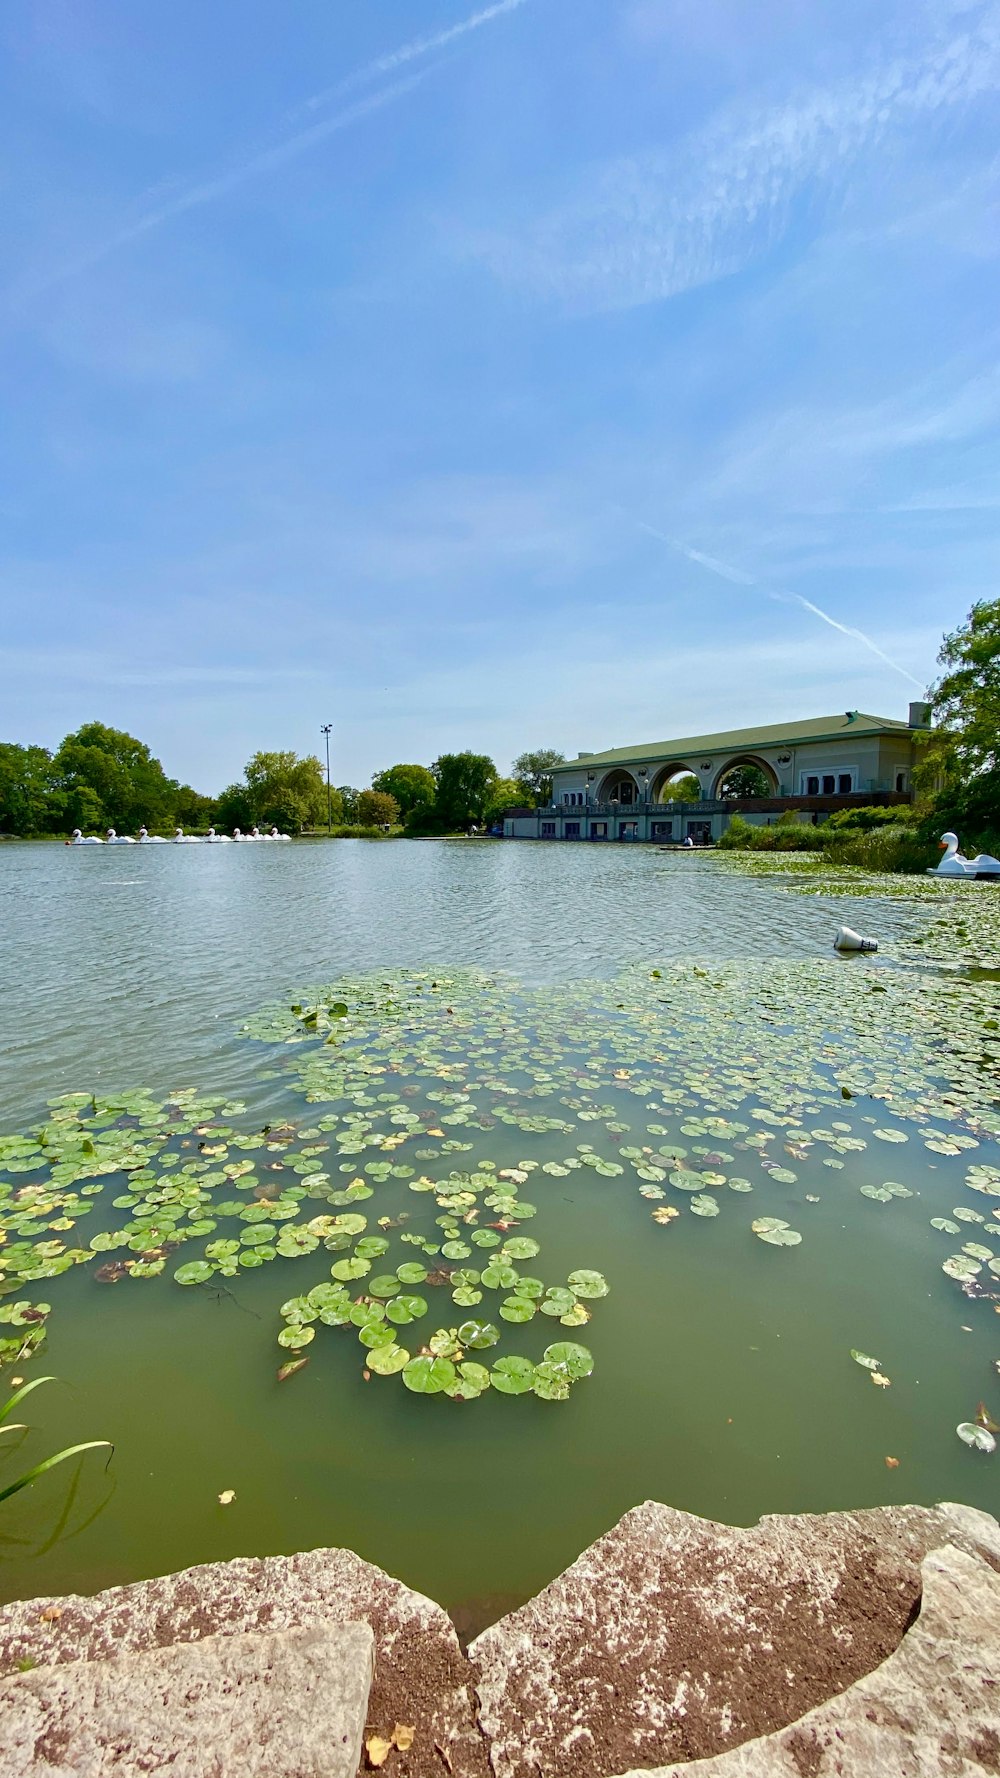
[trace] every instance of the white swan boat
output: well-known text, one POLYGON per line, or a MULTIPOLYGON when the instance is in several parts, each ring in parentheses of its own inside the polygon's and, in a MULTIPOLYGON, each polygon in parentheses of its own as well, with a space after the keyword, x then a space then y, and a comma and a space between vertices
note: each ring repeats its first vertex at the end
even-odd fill
POLYGON ((107 830, 105 843, 109 845, 132 845, 136 843, 134 839, 128 836, 118 836, 116 832, 112 827, 107 830))
POLYGON ((1000 880, 1000 859, 988 854, 980 854, 969 860, 959 850, 959 842, 956 835, 949 831, 941 836, 940 844, 944 851, 944 855, 936 867, 929 868, 927 874, 938 876, 993 880, 1000 880))
POLYGON ((105 843, 101 837, 97 836, 84 836, 79 828, 73 830, 72 838, 65 844, 72 845, 100 845, 105 843))
POLYGON ((144 825, 139 832, 137 844, 150 844, 152 845, 169 843, 161 836, 149 834, 144 825))

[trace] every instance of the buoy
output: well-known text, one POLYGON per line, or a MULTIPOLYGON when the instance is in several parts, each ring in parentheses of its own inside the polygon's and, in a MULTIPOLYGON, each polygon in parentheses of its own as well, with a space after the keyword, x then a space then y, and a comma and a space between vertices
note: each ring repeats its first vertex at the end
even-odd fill
POLYGON ((835 935, 834 948, 841 951, 868 953, 875 953, 878 948, 878 941, 872 938, 862 936, 847 926, 842 926, 835 935))

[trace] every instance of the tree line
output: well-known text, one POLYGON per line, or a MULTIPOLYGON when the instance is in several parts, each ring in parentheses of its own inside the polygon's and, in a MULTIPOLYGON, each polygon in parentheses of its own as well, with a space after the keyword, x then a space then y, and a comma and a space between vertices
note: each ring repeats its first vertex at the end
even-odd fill
POLYGON ((509 778, 501 776, 489 756, 467 752, 441 755, 431 766, 401 763, 376 773, 369 788, 327 786, 321 759, 289 751, 259 751, 248 761, 242 777, 213 798, 170 778, 146 744, 123 731, 92 721, 66 737, 54 752, 41 746, 0 742, 0 834, 22 837, 66 834, 73 830, 135 833, 143 825, 153 832, 215 825, 224 830, 277 827, 291 833, 332 828, 335 833, 444 833, 491 826, 513 804, 545 802, 551 794, 550 769, 565 756, 549 748, 520 755, 509 778))
MULTIPOLYGON (((542 806, 552 798, 552 768, 564 762, 564 754, 547 747, 520 754, 505 778, 488 755, 467 751, 442 755, 429 766, 403 762, 376 773, 369 788, 327 787, 321 759, 289 751, 257 752, 247 764, 242 778, 212 798, 168 777, 148 746, 125 732, 92 721, 64 738, 54 753, 43 747, 0 742, 0 835, 29 836, 114 828, 123 833, 184 827, 276 827, 292 833, 327 827, 346 833, 400 831, 414 835, 458 832, 495 825, 512 805, 542 806)), ((963 626, 944 637, 937 661, 944 671, 928 693, 934 725, 921 740, 916 779, 918 802, 908 822, 956 828, 971 845, 1000 850, 1000 599, 976 602, 963 626)), ((725 795, 746 796, 762 793, 753 767, 738 767, 723 788, 725 795)), ((697 795, 697 781, 676 781, 670 794, 697 795)))

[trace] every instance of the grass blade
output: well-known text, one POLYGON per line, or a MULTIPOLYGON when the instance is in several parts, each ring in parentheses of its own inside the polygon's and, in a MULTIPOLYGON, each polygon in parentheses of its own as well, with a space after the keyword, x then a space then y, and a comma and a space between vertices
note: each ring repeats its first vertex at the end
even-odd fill
POLYGON ((50 1377, 41 1377, 31 1381, 15 1392, 0 1408, 0 1422, 4 1421, 19 1402, 33 1390, 45 1383, 57 1379, 50 1377))
POLYGON ((5 1488, 0 1490, 0 1503, 9 1498, 14 1494, 32 1483, 48 1470, 75 1456, 94 1448, 108 1448, 113 1454, 114 1448, 110 1441, 101 1440, 87 1442, 70 1447, 42 1461, 5 1488))

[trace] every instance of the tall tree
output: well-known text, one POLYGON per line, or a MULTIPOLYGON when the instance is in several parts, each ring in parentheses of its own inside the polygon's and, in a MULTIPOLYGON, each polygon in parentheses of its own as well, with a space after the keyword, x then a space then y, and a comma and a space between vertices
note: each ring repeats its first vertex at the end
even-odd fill
POLYGON ((699 779, 692 773, 685 773, 674 777, 667 781, 660 792, 659 799, 663 803, 672 801, 697 802, 701 797, 701 789, 699 779))
POLYGON ((23 746, 13 743, 0 743, 0 832, 22 836, 47 832, 59 826, 64 814, 64 797, 54 789, 52 759, 48 750, 40 746, 23 746))
POLYGON ((556 749, 543 748, 522 753, 513 761, 512 778, 517 781, 522 794, 526 794, 538 806, 550 803, 552 792, 551 770, 554 766, 565 763, 565 755, 556 749))
POLYGON ((465 828, 472 824, 481 824, 498 776, 494 762, 487 756, 462 751, 461 753, 442 755, 432 766, 436 783, 435 814, 441 825, 448 830, 465 828))
MULTIPOLYGON (((761 768, 751 764, 740 764, 733 767, 727 774, 720 788, 720 796, 724 798, 739 799, 772 796, 773 788, 766 774, 761 768)), ((696 799, 700 793, 700 789, 696 794, 696 799)))
POLYGON ((127 733, 93 721, 63 739, 52 764, 56 787, 64 794, 67 819, 71 825, 107 824, 125 832, 142 824, 157 825, 172 822, 180 785, 166 777, 162 766, 145 744, 127 733))
POLYGON ((299 757, 293 750, 256 752, 245 768, 245 777, 254 819, 259 825, 275 825, 299 830, 309 825, 318 825, 326 821, 326 790, 323 764, 316 756, 299 757))
POLYGON ((509 808, 524 803, 524 784, 518 780, 498 778, 493 786, 484 808, 484 819, 489 826, 501 820, 509 808))
POLYGON ((372 789, 393 796, 404 819, 420 807, 429 808, 434 802, 436 787, 434 775, 427 767, 416 764, 397 764, 375 775, 372 780, 372 789))
POLYGON ((359 792, 356 813, 358 823, 363 826, 375 826, 392 827, 398 823, 400 812, 399 805, 394 796, 384 791, 373 788, 359 792))
POLYGON ((946 670, 928 692, 935 726, 919 738, 920 758, 915 778, 923 791, 937 791, 935 809, 948 825, 961 822, 983 837, 1000 833, 1000 599, 975 602, 965 623, 943 639, 937 662, 946 670))

